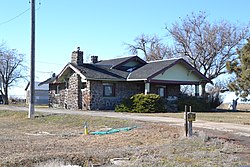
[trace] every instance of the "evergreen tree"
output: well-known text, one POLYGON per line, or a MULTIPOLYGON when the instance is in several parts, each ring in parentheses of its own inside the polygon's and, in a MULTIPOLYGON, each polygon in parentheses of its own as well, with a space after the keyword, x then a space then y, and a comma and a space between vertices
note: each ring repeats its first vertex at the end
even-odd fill
POLYGON ((237 50, 238 55, 239 55, 237 60, 227 62, 227 69, 230 74, 235 74, 236 78, 235 80, 228 85, 230 90, 235 92, 237 96, 238 95, 239 95, 244 98, 246 98, 249 94, 250 96, 250 39, 248 39, 248 43, 242 48, 243 49, 237 50))

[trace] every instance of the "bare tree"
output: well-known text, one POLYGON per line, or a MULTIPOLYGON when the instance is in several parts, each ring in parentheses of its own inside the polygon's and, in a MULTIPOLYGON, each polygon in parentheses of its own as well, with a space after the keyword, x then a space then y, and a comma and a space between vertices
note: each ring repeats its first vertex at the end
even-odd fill
POLYGON ((206 88, 208 95, 209 98, 208 99, 210 102, 211 107, 214 108, 218 107, 223 101, 222 93, 229 91, 228 86, 228 84, 232 81, 234 77, 233 75, 228 75, 226 79, 222 77, 221 79, 217 78, 216 79, 213 84, 208 84, 206 88))
MULTIPOLYGON (((169 35, 173 38, 174 42, 174 54, 177 55, 182 56, 198 70, 211 80, 227 72, 225 67, 227 61, 233 61, 236 57, 236 48, 248 37, 249 33, 249 26, 243 26, 232 24, 226 21, 223 21, 211 23, 207 20, 207 16, 205 12, 200 12, 197 14, 192 13, 192 14, 183 19, 180 18, 180 22, 173 23, 170 27, 165 27, 169 35)), ((205 95, 205 89, 206 83, 202 83, 202 95, 205 95)))
POLYGON ((129 44, 125 43, 125 44, 130 52, 133 54, 138 54, 140 51, 144 55, 146 60, 148 61, 155 60, 160 60, 169 55, 170 49, 160 41, 162 40, 160 39, 155 35, 155 36, 146 35, 142 34, 134 39, 135 44, 129 44))
POLYGON ((13 49, 11 50, 4 48, 6 47, 1 47, 0 50, 0 75, 1 89, 0 93, 2 94, 4 100, 4 104, 8 104, 8 91, 9 87, 13 86, 16 81, 21 78, 25 78, 25 76, 23 75, 25 71, 25 66, 23 65, 24 59, 23 60, 24 56, 23 54, 18 54, 17 50, 13 49))

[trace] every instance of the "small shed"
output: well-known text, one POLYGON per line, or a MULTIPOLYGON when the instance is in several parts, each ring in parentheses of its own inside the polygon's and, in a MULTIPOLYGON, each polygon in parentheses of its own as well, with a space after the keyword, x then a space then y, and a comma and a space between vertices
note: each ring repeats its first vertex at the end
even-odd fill
MULTIPOLYGON (((35 99, 34 104, 37 105, 48 105, 49 103, 49 85, 47 84, 39 85, 40 82, 35 82, 35 99)), ((28 104, 30 100, 30 82, 29 82, 26 87, 25 89, 26 93, 26 103, 28 104)))

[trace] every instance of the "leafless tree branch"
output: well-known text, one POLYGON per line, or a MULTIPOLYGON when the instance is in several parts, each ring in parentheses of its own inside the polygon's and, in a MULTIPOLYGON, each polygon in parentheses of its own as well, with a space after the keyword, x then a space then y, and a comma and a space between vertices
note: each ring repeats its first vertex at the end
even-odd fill
POLYGON ((207 16, 205 12, 201 12, 197 14, 192 13, 185 18, 180 20, 180 22, 176 22, 169 27, 166 27, 169 36, 171 36, 175 43, 175 53, 186 53, 181 55, 189 62, 198 70, 200 71, 211 80, 226 72, 225 66, 227 61, 235 59, 236 55, 236 50, 241 44, 249 35, 249 25, 244 26, 240 26, 224 21, 219 22, 211 23, 207 20, 207 16))
POLYGON ((23 57, 25 56, 21 54, 18 54, 17 50, 14 49, 10 50, 5 48, 7 47, 1 47, 0 50, 0 81, 2 84, 2 94, 6 105, 7 103, 8 105, 8 91, 9 87, 13 86, 13 84, 22 78, 25 78, 24 74, 25 72, 25 67, 23 63, 24 61, 23 57))

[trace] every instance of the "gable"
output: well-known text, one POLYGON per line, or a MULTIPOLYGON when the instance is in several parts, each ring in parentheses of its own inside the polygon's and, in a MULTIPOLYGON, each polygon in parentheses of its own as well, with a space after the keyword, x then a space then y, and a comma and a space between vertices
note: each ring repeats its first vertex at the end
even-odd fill
POLYGON ((152 78, 154 80, 163 80, 174 81, 187 82, 185 81, 192 82, 199 82, 204 78, 202 78, 196 74, 194 70, 185 66, 181 63, 176 63, 176 64, 162 72, 152 78))
POLYGON ((64 68, 58 75, 56 79, 56 80, 53 81, 53 83, 63 83, 67 81, 73 73, 76 73, 80 75, 82 79, 83 79, 87 78, 82 74, 83 73, 71 64, 69 64, 71 63, 67 64, 64 68))

